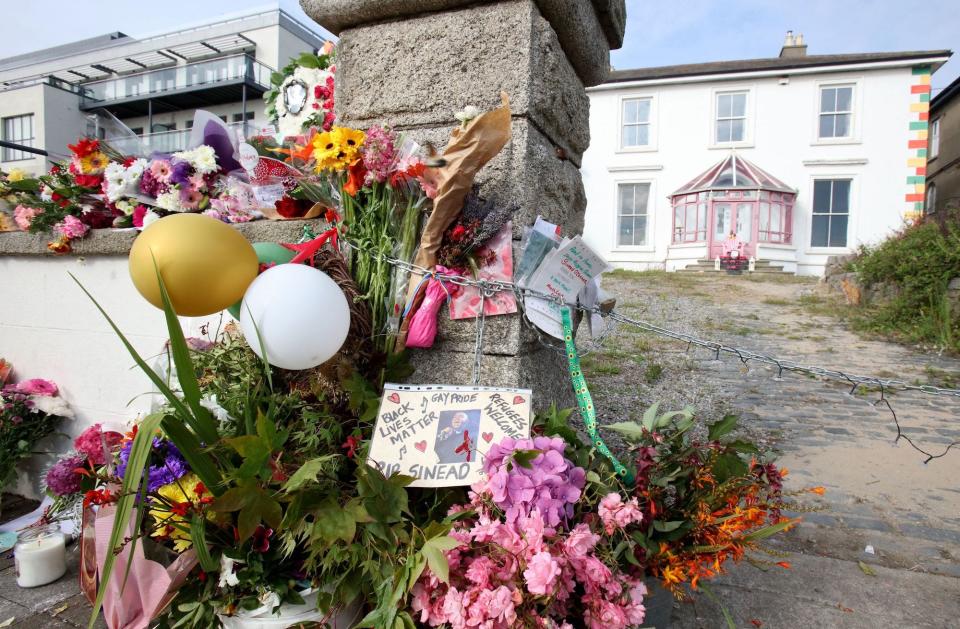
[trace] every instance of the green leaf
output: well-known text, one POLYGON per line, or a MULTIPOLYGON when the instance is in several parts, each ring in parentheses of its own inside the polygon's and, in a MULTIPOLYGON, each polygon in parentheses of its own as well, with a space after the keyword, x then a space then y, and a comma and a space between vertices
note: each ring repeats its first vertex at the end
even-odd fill
POLYGON ((219 564, 212 557, 207 546, 206 537, 206 525, 204 516, 198 513, 194 513, 191 522, 191 539, 199 562, 202 569, 206 572, 216 572, 219 568, 219 564))
POLYGON ((789 528, 796 525, 799 520, 797 519, 791 519, 753 531, 743 536, 743 539, 749 541, 758 541, 768 538, 789 528))
POLYGON ((725 620, 728 629, 737 629, 736 625, 731 615, 728 610, 714 593, 710 587, 702 580, 698 583, 700 588, 708 598, 716 604, 720 609, 725 620))
POLYGON ((728 414, 715 423, 708 426, 708 439, 711 441, 717 441, 725 435, 732 431, 736 426, 738 419, 737 415, 728 414))
POLYGON ((876 571, 868 565, 862 561, 858 561, 858 566, 863 573, 868 576, 876 576, 876 571))
POLYGON ((668 521, 654 520, 653 524, 653 528, 657 531, 664 533, 674 531, 685 523, 684 521, 668 521))
POLYGON ((431 571, 438 579, 444 583, 449 583, 449 564, 443 552, 454 549, 461 545, 460 541, 448 536, 442 536, 433 538, 425 542, 421 550, 431 571))
POLYGON ((532 461, 538 456, 542 454, 541 450, 533 449, 526 450, 515 450, 511 458, 521 467, 525 469, 532 469, 532 461))
POLYGON ((655 429, 657 414, 660 404, 659 402, 652 405, 644 414, 642 420, 642 426, 651 432, 655 429))
POLYGON ((219 438, 217 424, 209 410, 199 404, 202 396, 196 374, 196 369, 190 357, 190 351, 185 339, 182 328, 173 307, 158 265, 153 259, 169 335, 169 346, 177 372, 177 379, 180 384, 184 399, 193 413, 183 418, 193 429, 201 440, 212 446, 219 438))
POLYGON ((217 512, 231 512, 238 511, 253 502, 257 495, 258 490, 255 486, 249 485, 233 487, 214 501, 210 507, 217 512))
POLYGON ((326 543, 331 544, 337 540, 342 540, 348 544, 352 543, 356 533, 356 521, 350 512, 334 502, 330 501, 318 510, 315 525, 315 530, 326 543))
POLYGON ((688 406, 684 410, 665 413, 658 418, 656 422, 656 428, 664 428, 668 426, 671 420, 675 417, 682 417, 684 421, 692 419, 694 414, 693 408, 688 406))
POLYGON ((295 472, 291 476, 283 486, 283 491, 289 493, 297 490, 308 483, 312 483, 316 482, 317 475, 321 472, 325 464, 336 457, 338 455, 327 455, 312 459, 306 462, 295 472))
POLYGON ((721 483, 725 482, 730 479, 745 476, 749 470, 748 466, 736 453, 725 453, 718 456, 713 466, 713 472, 717 480, 721 483))
MULTIPOLYGON (((129 522, 134 508, 137 491, 149 460, 153 436, 160 423, 161 415, 149 415, 140 422, 138 431, 133 442, 127 464, 121 489, 120 497, 117 502, 114 521, 109 541, 109 549, 119 549, 127 535, 129 522)), ((104 565, 100 573, 100 583, 87 629, 92 629, 98 618, 106 591, 115 566, 117 554, 111 551, 106 557, 104 565)), ((138 509, 145 509, 145 502, 141 501, 138 509)))
POLYGON ((754 454, 759 454, 760 452, 759 448, 753 443, 743 440, 736 440, 728 443, 727 446, 739 452, 754 454))
POLYGON ((621 422, 602 426, 604 429, 613 431, 622 435, 626 438, 633 441, 639 441, 643 439, 644 435, 644 426, 640 425, 635 422, 621 422))

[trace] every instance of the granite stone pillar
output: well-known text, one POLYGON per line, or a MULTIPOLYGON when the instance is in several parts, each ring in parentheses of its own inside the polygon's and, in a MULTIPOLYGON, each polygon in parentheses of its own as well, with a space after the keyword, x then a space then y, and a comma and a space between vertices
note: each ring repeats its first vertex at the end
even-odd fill
MULTIPOLYGON (((586 200, 579 169, 582 156, 589 143, 589 103, 584 87, 602 83, 609 69, 609 50, 621 46, 625 20, 625 0, 512 0, 479 2, 475 0, 300 0, 306 13, 340 38, 337 55, 336 110, 340 123, 361 128, 384 123, 443 149, 454 124, 453 114, 470 104, 486 110, 499 106, 501 90, 510 95, 512 114, 512 139, 477 176, 482 195, 521 207, 514 218, 514 239, 539 215, 562 226, 566 235, 581 233, 586 200)), ((542 347, 517 315, 487 318, 481 385, 532 387, 536 407, 573 404, 563 356, 542 347)), ((441 312, 440 341, 430 350, 413 350, 416 370, 411 383, 470 383, 473 368, 475 321, 452 322, 441 312)))

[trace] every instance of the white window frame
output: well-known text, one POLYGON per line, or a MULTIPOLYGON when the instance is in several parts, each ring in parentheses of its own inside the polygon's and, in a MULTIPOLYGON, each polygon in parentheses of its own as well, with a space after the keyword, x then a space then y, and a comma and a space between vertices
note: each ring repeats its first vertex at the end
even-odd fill
POLYGON ((940 132, 940 122, 942 116, 936 118, 930 122, 929 129, 929 150, 928 161, 935 159, 939 155, 940 132))
POLYGON ((653 178, 635 177, 623 177, 613 180, 613 208, 614 212, 613 229, 613 244, 612 251, 636 252, 641 251, 655 251, 654 234, 655 236, 654 221, 656 214, 656 197, 656 182, 653 178), (649 185, 647 202, 645 244, 641 245, 620 245, 620 197, 619 193, 621 185, 630 185, 632 184, 645 184, 649 185))
POLYGON ((814 83, 813 97, 812 138, 811 145, 857 144, 861 143, 861 119, 863 90, 862 85, 862 77, 818 81, 814 83), (820 103, 822 89, 833 87, 853 87, 850 114, 851 118, 850 135, 843 137, 833 137, 821 138, 819 134, 820 116, 821 118, 820 103))
MULTIPOLYGON (((853 173, 819 174, 810 178, 808 211, 806 211, 807 223, 804 236, 806 251, 811 254, 824 253, 830 254, 851 252, 855 248, 851 243, 855 242, 854 234, 858 233, 855 218, 859 215, 857 211, 859 195, 858 185, 859 181, 858 176, 853 173), (813 246, 812 241, 812 234, 814 211, 814 193, 816 182, 826 180, 850 180, 850 196, 848 202, 846 246, 813 246)), ((796 230, 793 235, 794 244, 796 244, 797 235, 796 230)), ((796 215, 798 205, 794 204, 794 214, 796 215)))
MULTIPOLYGON (((14 143, 29 147, 34 147, 37 139, 36 116, 34 112, 26 113, 0 117, 0 137, 5 141, 14 143), (7 138, 7 121, 22 118, 28 118, 30 123, 31 137, 27 138, 7 138)), ((9 148, 3 148, 0 154, 0 159, 5 163, 21 162, 36 159, 38 155, 15 149, 9 148)), ((21 121, 21 130, 23 125, 21 121)))
POLYGON ((730 85, 722 88, 712 88, 710 92, 711 103, 710 108, 711 115, 709 129, 708 149, 748 148, 754 146, 754 130, 756 119, 755 96, 755 84, 744 85, 730 85), (745 93, 744 130, 743 140, 721 142, 717 142, 718 101, 720 94, 745 93))
POLYGON ((936 211, 936 185, 932 183, 927 186, 924 207, 924 214, 934 214, 936 211))
POLYGON ((627 153, 650 152, 657 150, 657 103, 658 99, 656 94, 651 93, 622 94, 617 100, 617 125, 616 129, 617 137, 616 144, 618 153, 627 153), (650 112, 647 124, 648 130, 648 145, 624 146, 623 141, 624 113, 624 103, 630 100, 647 100, 650 104, 650 112))

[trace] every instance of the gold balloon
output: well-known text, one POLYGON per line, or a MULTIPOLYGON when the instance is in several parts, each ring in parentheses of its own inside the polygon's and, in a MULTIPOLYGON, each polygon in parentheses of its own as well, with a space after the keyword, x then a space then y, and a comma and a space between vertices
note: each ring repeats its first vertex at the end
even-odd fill
POLYGON ((258 272, 258 256, 252 245, 236 230, 216 219, 199 214, 175 214, 160 219, 145 229, 135 240, 129 254, 129 269, 133 283, 142 296, 155 306, 162 309, 163 305, 156 270, 160 271, 175 312, 183 316, 202 316, 219 312, 241 299, 258 272))

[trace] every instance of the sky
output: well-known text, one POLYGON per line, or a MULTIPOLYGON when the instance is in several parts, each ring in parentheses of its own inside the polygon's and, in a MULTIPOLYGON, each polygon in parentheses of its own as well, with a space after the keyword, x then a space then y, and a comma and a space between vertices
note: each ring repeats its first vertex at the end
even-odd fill
MULTIPOLYGON (((618 69, 736 59, 771 57, 778 55, 786 30, 803 33, 810 54, 946 49, 958 50, 958 54, 931 78, 935 92, 960 75, 960 16, 956 0, 927 0, 921 4, 902 0, 626 0, 628 15, 624 47, 612 53, 612 64, 618 69)), ((166 0, 158 4, 129 0, 38 0, 18 3, 17 11, 7 12, 0 44, 0 59, 117 30, 135 37, 153 35, 234 15, 280 6, 299 20, 310 23, 296 0, 166 0)))

